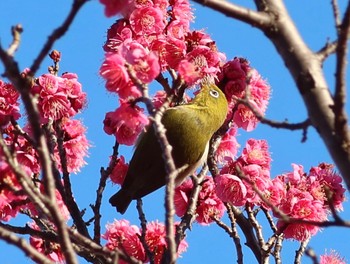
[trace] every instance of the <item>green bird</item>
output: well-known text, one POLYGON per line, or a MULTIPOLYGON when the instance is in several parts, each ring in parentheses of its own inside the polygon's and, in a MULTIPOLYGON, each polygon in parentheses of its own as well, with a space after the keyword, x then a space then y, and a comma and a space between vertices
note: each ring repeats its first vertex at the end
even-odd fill
MULTIPOLYGON (((228 110, 228 104, 225 95, 218 87, 213 84, 204 84, 200 91, 190 103, 173 107, 168 109, 164 112, 161 120, 166 130, 166 136, 172 148, 172 155, 176 168, 180 170, 175 180, 175 184, 179 185, 200 166, 206 161, 209 148, 209 142, 214 133, 221 127, 225 120, 228 110)), ((132 200, 140 198, 158 189, 166 184, 166 172, 160 145, 154 131, 154 127, 151 124, 144 133, 140 135, 124 181, 120 190, 110 198, 109 202, 122 214, 124 214, 132 200)))

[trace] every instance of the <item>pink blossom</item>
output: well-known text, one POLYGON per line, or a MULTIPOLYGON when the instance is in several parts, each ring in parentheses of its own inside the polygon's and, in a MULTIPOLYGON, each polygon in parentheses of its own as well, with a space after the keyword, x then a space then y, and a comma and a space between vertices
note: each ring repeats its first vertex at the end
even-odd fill
MULTIPOLYGON (((196 211, 197 216, 196 221, 203 225, 207 225, 213 222, 213 218, 215 217, 219 219, 223 216, 225 209, 223 202, 217 197, 215 190, 215 185, 213 180, 211 176, 206 176, 204 182, 203 180, 202 188, 199 194, 196 211)), ((193 186, 191 179, 187 179, 179 186, 175 190, 174 202, 176 214, 181 218, 185 213, 189 204, 189 201, 193 186)))
POLYGON ((192 20, 193 22, 194 15, 193 17, 192 9, 188 0, 177 0, 173 2, 173 4, 172 15, 177 19, 181 21, 183 22, 181 23, 187 23, 189 24, 192 20))
MULTIPOLYGON (((31 246, 32 246, 39 252, 43 254, 56 263, 65 263, 64 256, 64 254, 62 253, 60 244, 53 242, 48 241, 34 236, 30 236, 29 241, 31 246)), ((40 228, 41 227, 37 226, 34 222, 29 224, 30 227, 36 230, 40 230, 40 228)))
POLYGON ((242 152, 241 158, 245 163, 246 164, 254 164, 262 166, 263 168, 270 169, 271 158, 269 152, 268 148, 268 144, 266 140, 262 140, 250 139, 246 142, 246 145, 242 152))
MULTIPOLYGON (((285 198, 286 194, 286 190, 287 188, 281 178, 282 177, 277 177, 273 179, 272 179, 269 184, 267 189, 264 192, 265 199, 271 204, 276 207, 280 205, 281 201, 285 198)), ((266 209, 271 209, 269 205, 264 202, 262 202, 262 206, 266 209)))
POLYGON ((338 210, 342 210, 342 204, 345 200, 345 189, 342 185, 342 180, 341 176, 334 171, 334 166, 330 164, 325 163, 321 163, 316 167, 311 167, 309 178, 315 176, 315 180, 319 185, 319 193, 324 193, 318 197, 315 191, 312 190, 317 190, 317 188, 310 188, 310 190, 315 197, 315 199, 319 198, 321 201, 322 197, 326 207, 329 207, 329 203, 332 202, 334 207, 338 210), (330 202, 328 198, 327 191, 331 197, 330 202))
POLYGON ((224 202, 229 202, 236 206, 241 206, 245 204, 247 191, 246 186, 245 186, 240 178, 234 175, 228 174, 221 174, 215 177, 216 189, 217 196, 224 202))
POLYGON ((107 52, 118 52, 119 47, 125 42, 130 41, 132 40, 133 36, 134 35, 132 31, 128 20, 126 19, 119 19, 108 29, 107 34, 107 39, 105 45, 104 43, 103 49, 107 52))
POLYGON ((283 175, 285 176, 287 181, 292 184, 295 185, 301 184, 300 183, 305 176, 304 170, 302 165, 300 165, 292 163, 293 171, 285 174, 283 175))
MULTIPOLYGON (((73 172, 75 173, 80 171, 80 170, 86 163, 84 159, 87 156, 90 145, 86 137, 86 129, 83 125, 80 120, 63 119, 61 128, 63 132, 63 146, 65 150, 66 154, 67 168, 68 172, 73 172)), ((62 170, 60 157, 58 147, 55 147, 55 159, 57 163, 58 169, 62 170)))
POLYGON ((39 77, 37 83, 32 88, 31 92, 37 96, 38 100, 38 105, 43 123, 46 123, 48 119, 58 120, 64 117, 70 117, 76 114, 85 106, 86 98, 86 94, 82 92, 81 85, 77 80, 77 75, 72 73, 67 73, 60 77, 50 74, 45 74, 39 77))
POLYGON ((219 163, 223 163, 231 161, 233 161, 237 153, 237 151, 239 147, 239 145, 236 138, 237 130, 235 127, 231 127, 225 134, 222 138, 220 144, 217 149, 215 153, 215 158, 219 163))
POLYGON ((19 112, 19 104, 18 100, 19 98, 19 94, 13 85, 5 83, 0 78, 0 126, 4 126, 5 125, 13 118, 16 120, 21 116, 19 112))
POLYGON ((150 7, 145 7, 136 9, 131 13, 130 18, 130 23, 131 27, 133 30, 137 35, 141 35, 160 34, 164 29, 165 28, 164 17, 162 10, 157 7, 153 7, 149 6, 150 7))
POLYGON ((125 160, 123 156, 120 156, 118 160, 117 159, 116 164, 113 169, 111 175, 110 173, 110 178, 113 183, 122 185, 123 182, 125 178, 128 169, 128 165, 129 164, 125 163, 125 160))
POLYGON ((328 254, 326 251, 326 253, 320 256, 320 264, 345 264, 347 263, 344 258, 339 255, 339 253, 334 250, 331 250, 328 254))
POLYGON ((0 161, 0 187, 1 185, 0 192, 0 220, 4 221, 8 221, 12 218, 16 216, 21 208, 26 204, 26 195, 20 195, 15 192, 23 190, 22 188, 17 179, 17 178, 8 164, 3 161, 0 161))
MULTIPOLYGON (((256 117, 254 113, 246 106, 242 104, 239 104, 234 112, 233 117, 234 124, 238 127, 243 129, 249 132, 255 129, 259 121, 256 117)), ((250 103, 254 106, 256 104, 253 102, 250 103)))
POLYGON ((100 70, 100 74, 106 81, 106 85, 105 85, 108 91, 118 93, 120 89, 121 89, 129 83, 130 79, 125 67, 125 59, 120 55, 116 53, 106 53, 105 56, 105 60, 101 66, 100 70))
POLYGON ((76 74, 72 73, 64 73, 62 76, 60 84, 61 89, 64 91, 69 101, 71 106, 70 111, 70 116, 72 116, 78 113, 82 110, 86 103, 86 93, 82 91, 82 86, 78 81, 78 77, 76 74))
MULTIPOLYGON (((286 197, 281 201, 279 208, 282 212, 288 216, 293 219, 297 219, 313 221, 319 222, 324 221, 327 219, 326 211, 324 210, 322 201, 314 200, 312 195, 308 192, 300 190, 296 188, 290 188, 287 193, 286 197)), ((295 223, 285 224, 282 219, 279 219, 277 223, 277 228, 282 228, 286 238, 291 238, 300 241, 304 241, 308 239, 317 233, 320 227, 309 224, 303 223, 295 223)))
POLYGON ((252 184, 261 192, 266 196, 270 196, 269 195, 267 191, 271 183, 270 175, 270 171, 268 169, 264 168, 259 165, 255 164, 251 164, 241 167, 241 170, 244 176, 247 177, 248 181, 243 180, 243 182, 247 189, 247 194, 246 198, 248 202, 259 205, 262 203, 261 199, 254 189, 252 185, 252 184))
MULTIPOLYGON (((146 229, 147 227, 145 238, 147 244, 150 250, 154 255, 154 262, 157 264, 161 263, 164 251, 167 247, 166 238, 166 234, 165 225, 162 223, 157 222, 159 221, 153 221, 149 223, 148 223, 146 229)), ((184 252, 185 252, 188 246, 187 242, 184 240, 182 240, 179 245, 178 251, 177 252, 178 256, 184 252)))
POLYGON ((145 49, 142 45, 136 42, 133 42, 128 44, 122 52, 125 56, 127 62, 132 65, 133 69, 135 72, 138 79, 144 83, 150 83, 159 75, 160 71, 160 67, 158 59, 154 52, 150 52, 145 49))
POLYGON ((248 61, 242 58, 235 58, 227 63, 222 67, 222 71, 218 75, 219 79, 218 84, 220 87, 224 87, 226 96, 229 101, 230 108, 233 113, 233 120, 237 126, 249 131, 254 130, 259 121, 253 112, 247 106, 240 104, 237 105, 237 98, 240 99, 246 98, 247 90, 249 93, 248 99, 250 104, 259 114, 264 115, 270 98, 270 87, 266 81, 261 76, 256 69, 251 68, 248 61))
POLYGON ((192 192, 193 187, 193 183, 191 179, 186 179, 182 184, 175 188, 174 198, 174 202, 175 212, 177 216, 182 217, 186 213, 189 203, 190 196, 192 192))
POLYGON ((132 106, 127 102, 120 101, 120 107, 113 112, 107 112, 104 122, 104 130, 108 135, 115 134, 116 138, 120 144, 130 145, 134 144, 138 136, 142 130, 149 122, 147 117, 143 113, 143 109, 142 109, 136 105, 132 106))
MULTIPOLYGON (((103 239, 107 240, 106 246, 109 250, 114 251, 112 250, 118 249, 124 251, 128 255, 137 258, 138 260, 145 261, 146 257, 144 249, 139 238, 141 235, 140 231, 138 227, 134 225, 130 225, 129 221, 125 220, 116 220, 112 223, 106 225, 106 232, 102 236, 103 239)), ((125 261, 119 260, 120 263, 126 263, 125 261)))
POLYGON ((195 84, 200 79, 204 77, 209 77, 214 78, 219 71, 219 67, 220 59, 218 52, 214 51, 209 47, 201 45, 196 47, 190 52, 185 56, 184 60, 180 61, 178 68, 179 73, 186 82, 190 86, 195 84))
MULTIPOLYGON (((22 136, 17 134, 17 133, 12 125, 9 125, 4 132, 6 131, 7 136, 5 139, 6 145, 10 145, 14 144, 16 153, 16 156, 18 163, 25 167, 29 172, 40 174, 40 164, 38 159, 38 155, 35 149, 29 141, 22 136)), ((32 136, 28 123, 23 129, 28 135, 32 136)))
POLYGON ((185 39, 185 37, 189 31, 189 23, 185 21, 181 20, 172 20, 168 25, 166 29, 167 31, 167 35, 177 39, 181 40, 185 39))
POLYGON ((184 40, 180 40, 170 36, 165 36, 167 37, 159 37, 153 41, 152 42, 150 48, 153 51, 158 55, 161 66, 162 71, 166 70, 168 66, 173 69, 177 69, 178 67, 179 62, 184 58, 186 51, 186 44, 184 40))

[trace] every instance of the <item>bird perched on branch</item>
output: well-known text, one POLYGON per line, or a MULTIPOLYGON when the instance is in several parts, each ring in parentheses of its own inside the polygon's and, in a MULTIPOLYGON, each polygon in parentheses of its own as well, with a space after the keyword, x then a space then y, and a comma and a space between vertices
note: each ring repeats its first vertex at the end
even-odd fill
MULTIPOLYGON (((228 111, 228 104, 225 95, 218 87, 213 84, 204 84, 199 92, 190 103, 173 107, 166 110, 163 114, 161 121, 166 130, 166 136, 168 141, 172 147, 171 153, 176 167, 179 171, 175 180, 175 184, 179 185, 186 177, 190 175, 200 166, 206 161, 209 147, 209 142, 214 133, 219 129, 224 122, 228 111)), ((124 214, 129 205, 132 200, 140 198, 158 189, 166 184, 166 169, 162 154, 161 146, 155 134, 155 129, 151 123, 144 134, 140 135, 124 181, 120 190, 109 199, 112 206, 116 207, 118 212, 124 214)))

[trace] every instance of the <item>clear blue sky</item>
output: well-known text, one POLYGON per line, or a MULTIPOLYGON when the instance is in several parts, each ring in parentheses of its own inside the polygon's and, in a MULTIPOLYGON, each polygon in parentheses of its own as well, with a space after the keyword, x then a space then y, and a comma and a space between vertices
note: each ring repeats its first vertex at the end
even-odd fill
MULTIPOLYGON (((88 130, 88 137, 92 144, 87 166, 78 175, 71 175, 76 199, 81 208, 87 208, 87 220, 92 215, 88 205, 94 202, 96 187, 100 178, 99 171, 101 166, 107 166, 114 142, 114 137, 104 134, 102 123, 106 112, 114 110, 117 106, 118 99, 105 91, 103 79, 97 74, 104 55, 101 47, 104 42, 107 28, 114 22, 115 18, 110 19, 104 18, 102 6, 96 0, 87 3, 64 38, 58 41, 54 47, 62 52, 61 70, 77 73, 85 91, 88 95, 88 104, 86 110, 80 116, 88 130)), ((273 46, 261 32, 252 27, 225 17, 225 16, 194 4, 196 20, 192 25, 193 29, 205 28, 216 42, 219 49, 226 54, 228 59, 238 56, 246 57, 251 63, 269 82, 272 88, 272 97, 267 113, 268 118, 281 121, 287 119, 291 122, 299 122, 306 119, 306 111, 293 81, 273 46)), ((8 46, 10 39, 10 27, 18 23, 23 25, 24 30, 22 43, 16 57, 22 69, 30 65, 50 32, 62 22, 71 5, 71 0, 52 1, 42 0, 30 1, 12 0, 8 1, 2 0, 0 4, 0 38, 2 46, 8 46)), ((271 175, 277 175, 291 170, 291 163, 302 164, 306 170, 320 162, 332 162, 316 131, 309 129, 307 143, 301 143, 302 133, 274 129, 260 124, 255 131, 250 133, 239 131, 238 141, 241 145, 245 145, 245 140, 251 137, 268 140, 273 161, 271 175)), ((195 223, 192 231, 187 233, 188 250, 179 261, 179 263, 233 263, 237 260, 233 243, 228 237, 226 233, 214 225, 205 228, 195 223)), ((334 25, 329 1, 310 0, 306 1, 286 0, 286 4, 302 35, 312 49, 317 50, 323 46, 328 38, 334 39, 334 25)), ((343 237, 350 237, 350 229, 330 228, 321 232, 312 239, 310 245, 318 254, 324 253, 324 249, 335 249, 350 262, 350 253, 347 242, 343 237)), ((149 221, 157 219, 164 222, 163 189, 144 199, 146 215, 149 221)), ((13 247, 0 241, 0 255, 1 263, 32 263, 13 247)), ((102 223, 112 222, 114 218, 121 218, 108 203, 108 198, 117 189, 109 183, 104 197, 102 211, 102 223)), ((294 257, 294 252, 298 247, 296 242, 288 242, 282 252, 284 263, 291 263, 294 257)), ((325 64, 326 78, 333 87, 334 57, 325 64)), ((124 216, 135 225, 139 223, 133 204, 124 216)), ((131 148, 123 147, 119 150, 129 160, 131 153, 131 148)), ((350 206, 346 201, 343 217, 350 220, 350 206)), ((249 250, 244 250, 245 263, 251 263, 252 255, 249 250)), ((51 62, 47 59, 38 73, 44 73, 51 62)), ((305 256, 302 263, 312 263, 305 256)), ((240 0, 234 1, 245 5, 247 1, 240 0)), ((0 64, 0 73, 4 67, 0 64)), ((11 223, 17 224, 18 220, 11 223)), ((242 242, 246 241, 241 236, 242 242)))

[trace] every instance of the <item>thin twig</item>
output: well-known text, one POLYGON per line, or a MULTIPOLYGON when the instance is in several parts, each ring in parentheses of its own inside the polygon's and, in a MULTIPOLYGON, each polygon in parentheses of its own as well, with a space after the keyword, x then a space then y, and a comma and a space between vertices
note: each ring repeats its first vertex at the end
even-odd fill
POLYGON ((310 238, 300 243, 300 247, 299 248, 296 252, 295 258, 294 261, 295 264, 300 264, 301 262, 301 258, 303 255, 310 240, 310 238))
POLYGON ((146 241, 147 222, 143 209, 142 199, 137 199, 137 209, 139 216, 141 227, 141 233, 140 240, 145 250, 146 254, 148 257, 150 264, 153 264, 154 262, 154 253, 150 250, 149 246, 146 241))
POLYGON ((14 54, 17 50, 20 44, 21 38, 21 34, 23 31, 22 25, 20 24, 15 25, 17 26, 12 26, 11 31, 13 37, 12 42, 7 50, 8 55, 13 56, 14 54))
POLYGON ((313 264, 319 264, 319 262, 316 254, 312 248, 308 247, 305 252, 306 255, 311 258, 313 264))
POLYGON ((89 238, 89 234, 85 223, 82 217, 81 212, 75 200, 74 201, 74 196, 72 190, 70 178, 68 170, 67 158, 66 154, 66 150, 63 145, 64 133, 61 127, 61 122, 57 122, 55 125, 55 131, 57 135, 57 142, 62 171, 63 175, 64 189, 65 196, 63 198, 65 201, 68 209, 79 232, 89 238))
POLYGON ((88 0, 74 0, 70 11, 68 15, 62 25, 55 29, 48 38, 45 44, 44 45, 36 58, 30 68, 31 72, 33 76, 39 68, 42 62, 52 48, 55 42, 63 36, 68 30, 80 9, 88 0))
POLYGON ((37 263, 44 264, 55 264, 45 256, 37 251, 36 249, 29 244, 28 244, 26 240, 15 235, 14 233, 7 230, 1 226, 0 227, 0 237, 8 243, 14 245, 20 249, 31 259, 35 262, 37 263))
POLYGON ((338 1, 336 0, 331 0, 332 9, 333 11, 333 15, 335 23, 336 30, 338 37, 340 32, 341 19, 339 9, 338 1))
POLYGON ((182 217, 181 221, 179 225, 177 225, 176 232, 176 237, 175 237, 177 248, 178 248, 180 243, 185 237, 185 232, 187 229, 191 229, 191 226, 196 217, 196 211, 199 194, 202 188, 202 186, 203 180, 208 170, 208 169, 207 165, 203 165, 202 169, 198 175, 197 176, 193 176, 191 177, 193 184, 193 188, 190 197, 187 210, 183 217, 182 217))
POLYGON ((100 181, 98 187, 96 191, 96 195, 95 204, 91 206, 93 210, 94 214, 94 236, 93 240, 97 243, 100 244, 101 234, 101 217, 100 210, 102 202, 103 195, 104 189, 105 189, 107 180, 109 176, 118 162, 117 157, 118 157, 119 145, 118 141, 116 139, 113 149, 112 159, 107 169, 101 168, 100 171, 100 176, 101 174, 100 181))

